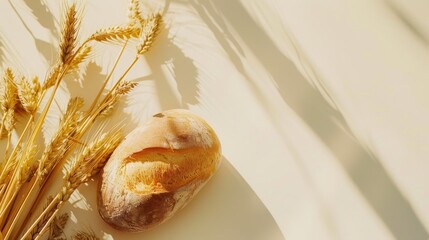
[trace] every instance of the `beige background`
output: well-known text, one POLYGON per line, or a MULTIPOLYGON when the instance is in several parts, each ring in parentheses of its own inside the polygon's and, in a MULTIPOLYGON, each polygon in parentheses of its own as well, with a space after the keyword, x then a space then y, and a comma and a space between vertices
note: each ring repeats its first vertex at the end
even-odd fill
MULTIPOLYGON (((146 233, 126 234, 115 231, 103 223, 96 210, 94 183, 80 188, 65 209, 73 214, 67 231, 69 235, 78 230, 90 228, 103 239, 388 239, 429 239, 429 183, 429 155, 429 22, 427 18, 429 2, 422 0, 228 0, 144 1, 147 11, 164 11, 166 26, 150 53, 139 61, 129 78, 142 82, 115 113, 111 123, 126 117, 128 125, 123 129, 128 132, 158 111, 171 108, 187 108, 207 119, 213 126, 221 139, 225 159, 218 173, 190 205, 171 221, 146 233)), ((23 74, 44 76, 48 66, 55 60, 60 14, 62 7, 61 1, 4 0, 0 2, 0 64, 22 70, 23 74)), ((81 78, 86 78, 83 83, 70 79, 65 81, 45 128, 46 140, 52 133, 60 111, 69 95, 79 95, 91 100, 120 48, 97 46, 96 62, 88 63, 81 78)), ((85 15, 82 25, 82 37, 99 28, 127 22, 127 1, 81 0, 85 15)), ((124 68, 133 57, 133 48, 129 48, 120 66, 124 68)))

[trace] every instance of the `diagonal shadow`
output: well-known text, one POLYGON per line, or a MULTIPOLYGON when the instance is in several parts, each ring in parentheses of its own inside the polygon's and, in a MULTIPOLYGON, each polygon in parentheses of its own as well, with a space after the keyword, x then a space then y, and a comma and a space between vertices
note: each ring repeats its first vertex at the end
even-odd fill
POLYGON ((32 13, 35 18, 36 21, 42 25, 42 26, 51 31, 54 36, 59 36, 58 29, 57 31, 57 26, 59 26, 59 24, 53 16, 53 15, 49 9, 45 4, 44 1, 39 1, 25 0, 23 1, 32 11, 32 13))
POLYGON ((67 77, 64 82, 71 96, 76 96, 83 97, 85 101, 86 105, 90 104, 100 89, 107 74, 103 74, 101 66, 92 61, 87 64, 86 69, 82 73, 81 77, 75 78, 76 74, 67 77))
POLYGON ((151 50, 146 56, 146 60, 152 72, 151 78, 155 80, 155 84, 157 91, 160 105, 163 110, 175 108, 185 108, 189 106, 198 103, 198 92, 199 87, 197 79, 198 75, 196 67, 192 59, 191 59, 174 43, 174 39, 168 37, 168 29, 166 28, 161 31, 156 43, 151 50), (174 89, 169 82, 164 70, 162 68, 167 62, 168 70, 175 81, 177 90, 180 94, 180 99, 177 99, 174 94, 174 89))
POLYGON ((398 6, 393 2, 390 0, 385 0, 384 2, 385 4, 392 12, 402 23, 410 32, 413 35, 422 43, 427 46, 429 45, 429 40, 427 36, 415 25, 412 18, 398 6))
MULTIPOLYGON (((32 37, 34 41, 35 45, 37 49, 48 63, 52 62, 52 56, 57 56, 57 49, 52 46, 52 44, 37 37, 21 16, 21 14, 16 8, 12 1, 8 0, 10 5, 20 20, 27 31, 32 37)), ((40 2, 37 4, 38 1, 24 1, 33 11, 36 20, 41 20, 41 24, 50 30, 54 35, 52 36, 58 36, 57 33, 56 27, 54 23, 54 18, 51 12, 48 10, 46 6, 42 5, 40 2), (43 11, 43 13, 39 13, 39 11, 43 11), (31 2, 33 4, 27 4, 31 2), (31 7, 35 7, 34 9, 31 7)))
MULTIPOLYGON (((338 125, 338 122, 347 128, 347 124, 341 114, 331 107, 321 94, 311 86, 288 58, 281 53, 274 43, 248 13, 239 1, 232 1, 220 0, 216 1, 204 0, 194 1, 197 5, 196 9, 209 27, 213 28, 226 20, 271 76, 278 86, 278 90, 283 99, 318 136, 335 155, 337 159, 362 194, 392 233, 398 239, 422 239, 427 239, 429 235, 408 201, 402 194, 377 158, 356 141, 351 132, 338 125)), ((212 29, 217 39, 224 39, 223 31, 217 29, 212 29)), ((219 41, 226 51, 233 49, 226 40, 219 41)), ((231 59, 237 67, 242 63, 237 61, 235 57, 231 59)), ((264 94, 258 93, 256 95, 262 96, 264 94)), ((244 76, 248 75, 242 72, 244 76)))

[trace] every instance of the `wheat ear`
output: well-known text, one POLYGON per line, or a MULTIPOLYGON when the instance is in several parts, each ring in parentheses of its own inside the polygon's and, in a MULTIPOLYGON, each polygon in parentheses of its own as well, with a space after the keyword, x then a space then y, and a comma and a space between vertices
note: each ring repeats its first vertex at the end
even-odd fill
POLYGON ((79 19, 76 7, 76 4, 72 4, 67 10, 65 17, 65 21, 62 24, 62 31, 60 45, 60 59, 64 65, 69 64, 73 60, 73 56, 76 48, 77 42, 78 27, 80 22, 79 19))
POLYGON ((119 101, 120 97, 121 97, 127 94, 139 84, 137 82, 121 81, 119 84, 112 92, 107 95, 101 104, 101 108, 99 115, 102 116, 106 116, 110 115, 113 111, 115 104, 119 101))
POLYGON ((61 190, 44 211, 23 236, 24 239, 29 236, 31 232, 34 232, 34 229, 41 229, 37 234, 36 239, 40 238, 45 231, 46 231, 61 207, 70 197, 73 192, 82 184, 88 181, 92 177, 98 173, 98 172, 110 156, 113 151, 123 139, 122 135, 119 130, 115 130, 108 134, 103 134, 90 144, 84 148, 82 152, 76 156, 70 169, 64 178, 64 184, 61 190))
POLYGON ((34 77, 32 81, 32 87, 30 84, 26 79, 25 77, 22 77, 20 81, 17 83, 19 99, 25 111, 30 114, 33 114, 34 112, 37 108, 40 96, 41 96, 41 89, 38 77, 34 77))
POLYGON ((76 134, 78 126, 83 117, 82 112, 78 111, 83 107, 83 98, 76 97, 69 100, 68 106, 60 122, 60 126, 52 139, 46 148, 43 154, 39 164, 38 173, 42 178, 41 184, 46 178, 50 173, 56 164, 64 155, 67 152, 69 143, 70 141, 76 134))
POLYGON ((160 14, 157 14, 153 16, 146 20, 142 28, 141 40, 137 47, 137 53, 141 55, 147 52, 150 48, 152 44, 160 29, 162 21, 162 18, 160 14))
POLYGON ((121 40, 125 40, 129 39, 133 37, 138 37, 140 33, 140 28, 132 26, 126 25, 128 26, 118 26, 101 29, 97 31, 89 37, 89 40, 94 40, 100 42, 117 42, 121 40))
POLYGON ((129 15, 128 15, 130 22, 131 25, 139 25, 143 26, 145 21, 145 19, 143 19, 142 14, 140 10, 139 0, 131 0, 130 6, 129 9, 129 15))

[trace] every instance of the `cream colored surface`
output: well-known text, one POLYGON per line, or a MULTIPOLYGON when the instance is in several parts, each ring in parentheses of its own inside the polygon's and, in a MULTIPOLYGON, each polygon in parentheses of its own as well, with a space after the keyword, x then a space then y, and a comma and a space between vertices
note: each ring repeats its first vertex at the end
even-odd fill
MULTIPOLYGON (((151 53, 141 60, 129 77, 142 83, 125 102, 124 109, 114 113, 117 119, 130 118, 125 130, 129 131, 156 112, 171 108, 187 108, 205 118, 213 126, 221 141, 225 158, 219 172, 184 211, 165 225, 140 235, 125 235, 104 225, 96 212, 94 184, 78 189, 84 200, 77 201, 77 194, 67 207, 74 215, 74 222, 69 227, 68 234, 78 229, 91 227, 97 234, 107 239, 375 239, 428 239, 429 219, 428 159, 429 155, 429 47, 428 2, 421 0, 311 0, 192 0, 188 1, 153 1, 152 8, 165 11, 166 26, 151 53)), ((48 63, 56 56, 57 30, 60 8, 59 1, 0 1, 0 61, 2 65, 11 64, 30 74, 44 75, 48 63)), ((82 26, 87 33, 100 27, 126 22, 127 4, 126 0, 110 1, 95 0, 85 2, 85 19, 82 26)), ((65 101, 69 94, 91 97, 119 50, 105 51, 100 47, 96 62, 88 64, 86 76, 91 79, 80 84, 72 80, 64 82, 58 102, 65 101)), ((56 122, 52 111, 50 125, 56 122)), ((131 60, 132 52, 130 48, 127 58, 131 60)), ((46 127, 47 136, 53 131, 46 127)))

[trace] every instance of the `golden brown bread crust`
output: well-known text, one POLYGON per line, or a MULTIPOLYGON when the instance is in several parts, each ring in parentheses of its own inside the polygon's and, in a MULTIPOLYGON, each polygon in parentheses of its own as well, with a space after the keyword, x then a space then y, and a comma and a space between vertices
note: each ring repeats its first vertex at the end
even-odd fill
POLYGON ((212 128, 201 118, 185 110, 169 110, 156 115, 143 126, 131 132, 115 151, 104 168, 98 190, 98 209, 100 214, 105 221, 117 229, 129 231, 142 231, 165 221, 186 205, 216 171, 219 165, 221 157, 220 143, 212 128))

